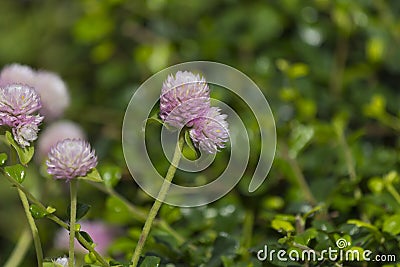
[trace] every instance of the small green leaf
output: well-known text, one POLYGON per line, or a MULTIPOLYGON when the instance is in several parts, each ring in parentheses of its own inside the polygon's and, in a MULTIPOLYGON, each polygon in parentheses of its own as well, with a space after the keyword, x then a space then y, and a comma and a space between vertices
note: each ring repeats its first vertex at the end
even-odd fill
POLYGON ((24 148, 20 147, 15 141, 12 135, 9 131, 6 131, 5 136, 7 141, 16 151, 20 160, 21 164, 26 165, 29 163, 32 158, 34 154, 34 148, 33 146, 29 146, 24 148))
POLYGON ((160 263, 160 258, 159 258, 155 256, 146 256, 140 265, 140 267, 158 267, 160 263))
POLYGON ((277 219, 274 219, 271 223, 271 227, 276 230, 280 232, 284 231, 287 232, 293 232, 296 230, 290 222, 277 219))
POLYGON ((100 174, 104 181, 104 183, 107 187, 111 188, 117 185, 122 176, 121 169, 121 168, 115 165, 102 165, 99 170, 100 174))
POLYGON ((0 153, 0 167, 2 164, 3 166, 6 161, 7 159, 8 158, 6 153, 0 153))
POLYGON ((398 235, 400 232, 400 214, 395 214, 385 219, 383 224, 382 231, 388 232, 389 233, 394 236, 398 235))
MULTIPOLYGON (((92 245, 93 243, 93 239, 91 237, 87 232, 83 231, 79 231, 79 233, 88 243, 92 245)), ((84 247, 84 245, 78 240, 80 244, 84 247)))
POLYGON ((352 219, 347 221, 347 224, 353 224, 359 227, 363 227, 368 229, 375 233, 376 235, 380 236, 380 232, 379 232, 378 228, 373 225, 369 223, 354 219, 352 219))
POLYGON ((56 210, 56 209, 50 206, 49 205, 46 209, 46 212, 49 214, 51 214, 55 212, 56 210))
POLYGON ((90 252, 84 256, 84 259, 85 263, 92 264, 96 263, 97 260, 95 255, 91 252, 90 252))
POLYGON ((314 135, 314 131, 313 127, 300 124, 299 124, 297 125, 296 125, 291 133, 289 149, 289 154, 292 158, 296 158, 299 153, 300 152, 307 146, 313 137, 314 135))
POLYGON ((77 177, 77 179, 90 181, 93 182, 103 182, 103 180, 100 175, 96 168, 93 168, 86 176, 82 177, 77 177))
POLYGON ((22 183, 24 181, 26 174, 25 168, 20 164, 15 164, 17 165, 13 165, 4 167, 5 172, 11 177, 17 181, 18 183, 22 183))
MULTIPOLYGON (((87 214, 91 207, 92 206, 84 203, 79 202, 77 203, 76 214, 76 219, 77 221, 84 217, 87 214)), ((67 211, 69 215, 70 213, 70 207, 69 205, 67 211)))
POLYGON ((48 215, 49 214, 46 210, 39 206, 35 204, 31 204, 29 209, 31 214, 34 219, 39 219, 44 217, 48 215))

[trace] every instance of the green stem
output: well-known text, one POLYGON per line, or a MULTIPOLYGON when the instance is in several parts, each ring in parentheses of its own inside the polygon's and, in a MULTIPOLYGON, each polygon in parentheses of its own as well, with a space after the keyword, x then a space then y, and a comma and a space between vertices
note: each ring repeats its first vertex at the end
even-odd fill
MULTIPOLYGON (((356 173, 354 160, 350 149, 345 138, 344 133, 340 131, 340 132, 337 133, 340 146, 341 146, 344 152, 346 166, 351 181, 355 183, 357 182, 357 175, 356 173)), ((357 200, 361 198, 362 194, 360 188, 357 186, 354 192, 354 196, 357 200)))
POLYGON ((166 196, 172 180, 176 171, 176 166, 178 165, 181 158, 181 150, 184 143, 184 139, 182 135, 181 135, 176 145, 174 155, 172 161, 165 178, 157 197, 150 211, 144 226, 140 237, 132 258, 132 262, 131 267, 137 267, 143 248, 152 226, 154 220, 166 196))
POLYGON ((12 267, 19 266, 21 262, 24 258, 27 251, 31 244, 32 239, 31 235, 30 230, 27 226, 21 234, 15 247, 7 261, 4 266, 5 267, 12 267))
POLYGON ((18 191, 28 222, 32 235, 35 247, 38 266, 42 266, 43 264, 43 254, 39 235, 38 230, 33 217, 29 210, 30 206, 28 200, 26 196, 22 190, 18 189, 18 191))
MULTIPOLYGON (((122 196, 119 194, 112 188, 105 187, 103 184, 97 183, 89 183, 93 186, 107 194, 117 199, 123 203, 135 219, 140 222, 143 223, 145 222, 148 215, 147 212, 145 212, 135 206, 122 196)), ((167 222, 160 218, 161 219, 155 219, 153 223, 158 228, 163 230, 168 233, 176 239, 178 243, 178 245, 182 245, 185 241, 185 238, 183 237, 170 226, 167 222)))
POLYGON ((283 146, 283 155, 286 160, 289 164, 293 172, 295 178, 303 193, 305 198, 311 205, 315 206, 317 202, 310 188, 309 187, 307 182, 296 159, 291 157, 288 152, 288 148, 284 145, 283 146))
POLYGON ((241 253, 244 259, 248 259, 250 255, 248 251, 251 246, 253 232, 254 216, 254 210, 249 208, 246 212, 243 225, 243 237, 241 241, 241 253))
MULTIPOLYGON (((25 194, 29 200, 40 208, 46 211, 46 207, 38 200, 23 186, 17 182, 10 176, 5 172, 3 168, 0 168, 0 172, 5 176, 8 181, 20 190, 25 193, 25 194)), ((83 246, 86 249, 95 256, 98 261, 103 265, 101 266, 110 267, 110 266, 107 262, 92 246, 78 231, 75 236, 76 236, 76 238, 83 246)), ((50 214, 46 216, 46 217, 65 229, 68 230, 70 229, 68 224, 63 221, 55 215, 54 214, 50 214)))
POLYGON ((75 232, 76 217, 77 199, 77 180, 73 179, 70 182, 70 198, 71 202, 70 207, 70 219, 69 240, 69 267, 74 267, 74 252, 75 232))

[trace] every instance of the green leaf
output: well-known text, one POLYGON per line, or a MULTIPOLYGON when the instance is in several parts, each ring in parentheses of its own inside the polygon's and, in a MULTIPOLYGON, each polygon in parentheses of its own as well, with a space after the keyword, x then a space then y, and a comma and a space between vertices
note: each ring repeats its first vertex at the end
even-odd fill
POLYGON ((102 165, 99 170, 100 174, 104 181, 104 183, 107 187, 111 188, 117 185, 122 176, 121 169, 121 168, 115 165, 102 165))
POLYGON ((33 218, 38 219, 42 218, 46 216, 55 212, 56 210, 56 209, 50 206, 49 206, 45 209, 35 204, 31 204, 29 209, 31 214, 33 218))
POLYGON ((15 164, 17 165, 13 165, 4 167, 4 171, 11 177, 21 184, 24 181, 26 174, 25 168, 20 164, 15 164))
POLYGON ((221 257, 223 256, 228 257, 234 257, 235 254, 238 247, 238 241, 234 238, 225 233, 221 233, 217 238, 214 243, 214 246, 211 259, 210 260, 206 265, 208 267, 214 267, 221 266, 222 261, 221 257))
POLYGON ((31 214, 34 219, 39 219, 44 217, 48 215, 49 214, 46 210, 39 206, 35 204, 31 204, 29 209, 31 214))
POLYGON ((295 242, 304 245, 308 245, 310 241, 311 240, 317 237, 318 233, 318 231, 314 228, 309 228, 304 232, 295 236, 294 239, 295 242))
POLYGON ((395 214, 385 219, 383 223, 382 231, 387 232, 394 236, 398 235, 400 232, 400 214, 395 214))
POLYGON ((0 167, 2 164, 3 166, 6 161, 8 157, 6 153, 0 153, 0 167))
MULTIPOLYGON (((92 206, 84 203, 79 202, 77 203, 76 214, 76 219, 77 221, 84 217, 87 214, 91 207, 92 206)), ((70 207, 69 205, 67 211, 69 215, 70 213, 70 207)))
POLYGON ((290 223, 290 222, 277 219, 274 219, 271 223, 271 227, 276 230, 280 232, 284 231, 285 232, 294 232, 295 230, 294 226, 290 223))
POLYGON ((103 182, 103 180, 101 176, 97 170, 96 168, 92 168, 88 174, 87 172, 87 175, 83 177, 77 177, 77 179, 89 181, 94 182, 103 182))
POLYGON ((158 267, 160 263, 160 258, 155 256, 146 256, 140 265, 140 267, 158 267))
POLYGON ((9 131, 6 131, 5 136, 7 141, 16 151, 20 160, 21 164, 26 165, 29 163, 32 158, 34 154, 34 148, 33 146, 29 146, 24 148, 20 147, 15 141, 12 135, 9 131))
POLYGON ((291 133, 289 149, 289 154, 292 158, 296 158, 299 152, 304 149, 314 136, 314 131, 313 127, 299 124, 297 125, 296 125, 291 133))
MULTIPOLYGON (((89 234, 87 232, 83 231, 79 231, 79 233, 86 241, 92 245, 93 244, 93 240, 89 234)), ((83 247, 85 246, 81 243, 82 242, 78 240, 78 241, 83 247)))
POLYGON ((380 232, 379 232, 378 228, 373 225, 369 223, 354 219, 352 219, 347 221, 347 224, 353 224, 359 227, 363 227, 368 229, 375 233, 376 234, 380 236, 380 232))
POLYGON ((84 259, 85 263, 90 264, 92 264, 96 263, 97 260, 95 255, 93 254, 95 253, 90 252, 84 256, 84 259))

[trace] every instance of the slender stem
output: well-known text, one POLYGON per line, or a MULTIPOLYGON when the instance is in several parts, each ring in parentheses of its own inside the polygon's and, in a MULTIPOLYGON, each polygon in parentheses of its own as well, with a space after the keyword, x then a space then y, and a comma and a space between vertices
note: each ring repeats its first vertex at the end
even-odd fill
POLYGON ((253 232, 254 218, 254 210, 252 209, 247 209, 246 212, 243 225, 243 231, 242 229, 243 236, 241 242, 241 253, 244 259, 248 259, 250 255, 248 251, 251 246, 253 232))
POLYGON ((26 227, 21 234, 15 247, 7 261, 4 266, 5 267, 12 267, 19 266, 27 251, 30 246, 32 241, 32 238, 29 227, 26 227))
POLYGON ((28 200, 24 192, 19 189, 18 188, 18 192, 25 212, 32 235, 35 247, 38 266, 42 266, 43 262, 43 254, 39 235, 37 227, 31 213, 30 213, 28 200))
MULTIPOLYGON (((0 172, 5 176, 8 181, 23 192, 24 192, 27 197, 29 200, 40 208, 44 210, 47 208, 38 200, 23 186, 17 182, 5 172, 3 168, 0 168, 0 172)), ((83 246, 87 250, 95 255, 96 258, 103 266, 108 267, 110 266, 107 262, 92 246, 78 231, 76 234, 76 238, 83 246)), ((63 221, 55 215, 54 214, 50 214, 46 216, 46 217, 65 229, 68 230, 70 229, 68 224, 63 221)))
POLYGON ((140 237, 132 258, 132 262, 131 267, 136 267, 139 261, 140 256, 154 220, 166 196, 172 180, 176 171, 176 167, 179 163, 181 156, 181 150, 184 143, 184 139, 182 135, 181 135, 176 145, 174 155, 172 161, 165 178, 158 195, 150 211, 144 226, 140 237))
MULTIPOLYGON (((343 149, 345 158, 346 166, 351 181, 355 183, 357 182, 357 176, 355 168, 355 165, 351 150, 350 150, 343 132, 340 130, 336 130, 339 132, 337 133, 338 137, 339 143, 342 148, 343 149)), ((354 191, 354 195, 355 199, 359 200, 362 196, 361 189, 357 186, 354 191)))
MULTIPOLYGON (((107 194, 117 199, 123 203, 136 220, 143 223, 145 222, 148 215, 147 212, 145 212, 135 206, 130 202, 122 196, 119 194, 112 188, 105 187, 103 184, 97 183, 89 183, 93 186, 107 194)), ((185 241, 185 238, 183 237, 170 226, 167 222, 160 218, 161 219, 155 219, 153 223, 154 225, 155 226, 163 230, 168 233, 176 239, 178 243, 178 245, 182 245, 185 241)))
POLYGON ((289 164, 293 172, 297 182, 301 189, 304 194, 305 199, 312 205, 316 205, 317 202, 310 188, 309 187, 307 182, 302 172, 297 160, 291 157, 288 152, 288 148, 284 145, 283 146, 283 155, 289 164))
POLYGON ((70 207, 70 219, 69 240, 69 267, 74 267, 74 253, 75 231, 76 218, 77 198, 77 180, 73 179, 70 182, 70 198, 71 202, 70 207))

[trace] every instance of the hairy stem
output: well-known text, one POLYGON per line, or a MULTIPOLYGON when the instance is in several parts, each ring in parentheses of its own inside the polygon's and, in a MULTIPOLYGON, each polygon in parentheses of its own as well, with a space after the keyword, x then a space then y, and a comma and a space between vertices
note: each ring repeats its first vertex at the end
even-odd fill
POLYGON ((166 196, 172 180, 176 171, 176 167, 180 161, 181 155, 181 150, 183 146, 184 142, 183 136, 180 136, 179 140, 176 145, 174 155, 172 161, 165 178, 158 195, 149 213, 141 234, 137 245, 133 254, 131 267, 135 267, 137 266, 145 243, 149 234, 151 227, 156 216, 166 196))
POLYGON ((70 219, 69 240, 69 267, 74 267, 74 252, 75 232, 76 217, 77 199, 77 180, 72 179, 70 182, 70 198, 71 202, 70 207, 70 219))
POLYGON ((42 266, 43 262, 43 254, 42 250, 41 243, 37 227, 31 213, 30 213, 28 200, 26 196, 22 190, 18 189, 18 193, 24 208, 25 213, 32 235, 35 247, 36 254, 38 265, 38 266, 42 266))

